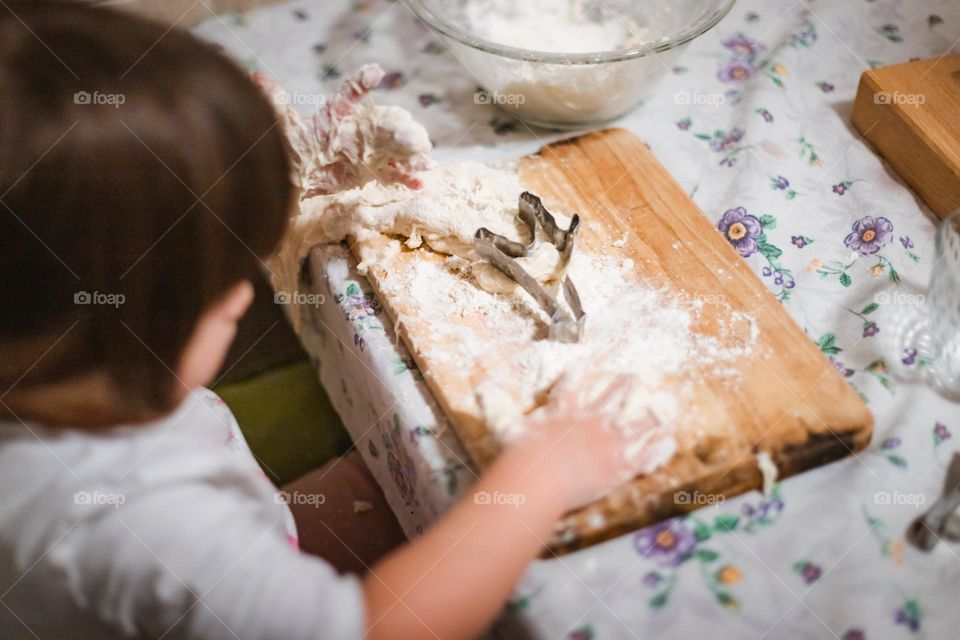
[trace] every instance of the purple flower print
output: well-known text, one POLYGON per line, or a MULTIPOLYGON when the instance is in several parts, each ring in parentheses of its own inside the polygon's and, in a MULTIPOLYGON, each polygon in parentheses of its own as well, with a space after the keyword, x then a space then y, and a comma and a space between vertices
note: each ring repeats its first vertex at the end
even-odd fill
POLYGON ((756 110, 761 115, 765 122, 770 123, 774 122, 774 117, 772 113, 768 110, 764 108, 756 110))
POLYGON ((920 619, 921 615, 918 603, 914 600, 908 600, 901 608, 896 610, 894 614, 894 619, 897 624, 902 624, 908 627, 910 631, 916 633, 920 627, 920 619))
POLYGON ((840 183, 833 185, 832 189, 834 193, 842 196, 846 192, 847 188, 846 183, 840 183))
POLYGON ((864 338, 872 337, 877 334, 880 330, 877 324, 873 322, 869 322, 864 325, 862 334, 864 338))
POLYGON ((918 354, 918 350, 912 347, 908 347, 903 350, 903 354, 901 358, 902 364, 906 366, 913 366, 916 362, 916 358, 918 354))
POLYGON ((293 11, 293 15, 296 20, 301 22, 309 20, 309 14, 305 11, 301 9, 296 9, 293 11))
POLYGON ((762 228, 758 219, 754 216, 747 213, 744 207, 737 207, 726 211, 716 227, 721 231, 742 257, 748 257, 758 250, 757 238, 762 234, 762 228))
POLYGON ((902 42, 902 37, 899 32, 899 28, 897 25, 888 23, 883 25, 878 31, 878 32, 892 42, 902 42))
POLYGON ((939 444, 948 439, 952 437, 952 434, 946 426, 945 424, 938 422, 935 425, 933 432, 936 444, 939 444))
POLYGON ((902 443, 902 439, 897 436, 892 436, 884 440, 881 445, 881 449, 887 450, 892 449, 899 447, 902 443))
POLYGON ((759 506, 761 517, 766 517, 778 513, 784 509, 784 502, 779 499, 773 499, 775 500, 761 502, 759 506))
POLYGON ((773 188, 780 190, 785 190, 790 184, 789 180, 782 175, 778 175, 773 181, 773 188))
POLYGON ((765 46, 761 43, 748 37, 741 33, 730 37, 723 41, 722 45, 726 48, 732 51, 742 58, 752 59, 765 50, 765 46))
POLYGON ((593 640, 595 636, 593 630, 589 627, 586 627, 573 631, 568 635, 568 640, 593 640))
POLYGON ((685 131, 689 129, 693 121, 689 118, 685 118, 680 120, 676 124, 677 128, 685 131))
POLYGON ((685 526, 684 522, 677 518, 640 530, 635 534, 634 547, 641 556, 657 560, 662 566, 676 566, 680 564, 690 556, 696 545, 696 539, 692 530, 685 526))
POLYGON ((847 368, 845 364, 841 361, 832 356, 828 356, 829 361, 830 361, 841 376, 846 377, 850 377, 854 374, 854 370, 847 368))
POLYGON ((820 88, 823 93, 828 93, 833 92, 835 88, 833 84, 825 81, 821 81, 816 83, 816 87, 820 88))
POLYGON ((652 571, 645 575, 642 581, 643 585, 650 588, 655 588, 662 582, 662 578, 659 573, 652 571))
POLYGON ((802 561, 795 564, 794 567, 795 571, 801 575, 806 584, 811 584, 817 581, 822 575, 822 568, 811 562, 802 561))
POLYGON ((390 90, 396 89, 404 85, 405 80, 403 72, 390 72, 385 75, 379 84, 379 88, 390 90))
POLYGON ((748 22, 756 22, 760 18, 759 14, 753 11, 749 11, 745 16, 745 20, 748 22))
POLYGON ((418 96, 418 101, 421 106, 425 108, 429 107, 440 102, 441 100, 436 94, 430 93, 423 93, 418 96))
POLYGON ((849 249, 856 251, 864 256, 876 254, 888 241, 893 231, 893 225, 886 217, 878 217, 866 216, 853 223, 851 233, 846 236, 844 243, 849 249))
POLYGON ((791 236, 791 243, 799 249, 805 248, 809 243, 808 239, 804 236, 791 236))
POLYGON ((943 18, 936 14, 930 14, 927 20, 928 28, 932 29, 934 27, 938 25, 943 23, 943 18))
POLYGON ((904 249, 908 250, 914 248, 914 244, 912 240, 909 236, 901 236, 899 240, 904 249))
POLYGON ((712 150, 716 152, 722 152, 739 142, 744 137, 745 133, 742 129, 734 128, 727 133, 718 132, 710 141, 709 145, 712 150))
POLYGON ((840 640, 865 640, 866 636, 862 630, 858 628, 851 628, 844 632, 840 640))
POLYGON ((717 72, 717 79, 721 82, 729 84, 744 82, 752 77, 756 70, 754 66, 745 60, 738 59, 734 59, 729 61, 720 67, 717 72))

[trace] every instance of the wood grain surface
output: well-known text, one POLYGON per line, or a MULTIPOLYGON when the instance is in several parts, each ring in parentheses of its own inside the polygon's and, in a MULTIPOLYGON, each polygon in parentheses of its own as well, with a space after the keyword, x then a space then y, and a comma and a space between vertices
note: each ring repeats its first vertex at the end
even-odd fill
POLYGON ((941 219, 960 207, 960 54, 881 67, 865 72, 861 77, 853 110, 853 123, 865 139, 872 143, 888 163, 917 193, 941 219))
MULTIPOLYGON (((624 130, 608 129, 552 144, 518 162, 523 186, 541 196, 551 210, 580 213, 584 223, 576 250, 633 260, 638 285, 665 288, 691 299, 721 295, 725 304, 705 308, 693 329, 701 335, 718 335, 731 310, 753 315, 758 332, 751 356, 737 360, 735 380, 695 363, 664 380, 666 388, 684 389, 683 403, 675 426, 679 448, 668 464, 561 520, 549 548, 554 553, 571 551, 703 506, 682 496, 732 496, 762 486, 756 453, 767 452, 783 478, 833 461, 865 448, 871 436, 872 416, 864 404, 704 214, 636 137, 624 130)), ((530 336, 496 335, 496 323, 452 305, 442 313, 425 311, 413 295, 399 295, 393 283, 419 261, 444 259, 427 249, 408 250, 367 274, 424 376, 478 470, 488 465, 500 448, 484 419, 475 389, 494 370, 500 377, 513 366, 511 357, 530 336), (459 325, 490 348, 470 361, 450 361, 448 340, 437 327, 459 325)), ((516 380, 506 377, 503 392, 509 395, 526 383, 518 368, 516 380)), ((465 278, 463 287, 476 286, 465 278)))

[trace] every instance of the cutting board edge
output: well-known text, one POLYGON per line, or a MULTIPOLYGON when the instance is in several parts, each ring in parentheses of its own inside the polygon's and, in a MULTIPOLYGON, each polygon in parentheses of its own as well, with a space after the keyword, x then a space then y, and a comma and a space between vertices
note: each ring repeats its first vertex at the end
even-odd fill
MULTIPOLYGON (((866 449, 872 439, 873 427, 873 417, 871 412, 867 421, 862 425, 843 432, 824 434, 817 438, 812 438, 805 443, 786 447, 768 452, 778 469, 777 481, 787 479, 813 469, 844 460, 866 449)), ((570 542, 564 542, 554 538, 547 545, 542 557, 546 558, 565 555, 629 534, 675 517, 680 517, 704 508, 675 501, 659 505, 660 509, 604 527, 570 542)), ((708 493, 728 499, 763 488, 763 476, 755 461, 755 457, 751 456, 732 466, 712 473, 685 484, 674 487, 673 496, 682 491, 708 493), (735 482, 726 482, 723 490, 708 492, 703 490, 705 484, 722 481, 726 478, 733 478, 735 482)))

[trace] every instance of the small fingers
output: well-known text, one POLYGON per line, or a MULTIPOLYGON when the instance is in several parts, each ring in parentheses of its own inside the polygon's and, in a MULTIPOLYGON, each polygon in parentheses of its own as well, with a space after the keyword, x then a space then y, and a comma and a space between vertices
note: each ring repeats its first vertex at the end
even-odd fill
POLYGON ((402 166, 396 160, 391 160, 387 163, 393 173, 394 181, 403 184, 409 188, 417 190, 423 188, 423 183, 421 179, 411 171, 402 166))
POLYGON ((632 389, 634 380, 632 376, 624 375, 620 375, 615 378, 599 397, 588 404, 584 409, 588 412, 596 412, 614 415, 619 412, 627 396, 632 389))
POLYGON ((332 115, 342 118, 352 113, 353 109, 367 94, 379 85, 385 75, 383 70, 377 64, 367 64, 354 73, 342 86, 330 105, 332 115))

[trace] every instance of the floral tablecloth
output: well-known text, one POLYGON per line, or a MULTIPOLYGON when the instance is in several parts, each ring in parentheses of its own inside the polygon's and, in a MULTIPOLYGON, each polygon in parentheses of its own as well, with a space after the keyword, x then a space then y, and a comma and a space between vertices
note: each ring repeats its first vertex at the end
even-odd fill
MULTIPOLYGON (((941 55, 960 40, 960 5, 949 0, 748 1, 741 1, 717 27, 691 44, 643 106, 616 123, 637 133, 728 239, 869 405, 877 420, 873 443, 865 453, 778 484, 770 497, 751 494, 563 558, 536 562, 527 573, 495 632, 505 637, 568 638, 945 638, 960 635, 960 550, 943 542, 927 555, 904 544, 903 529, 937 495, 960 428, 959 408, 924 388, 894 381, 882 356, 883 308, 923 293, 934 265, 932 215, 861 139, 850 123, 851 104, 861 72, 873 66, 941 55)), ((270 73, 305 99, 334 90, 342 73, 373 60, 389 72, 375 99, 409 109, 429 128, 439 160, 515 158, 560 135, 529 127, 475 100, 476 82, 402 3, 383 0, 303 0, 253 12, 212 18, 196 29, 253 69, 270 73)), ((369 288, 342 246, 325 246, 312 252, 309 284, 335 304, 318 305, 303 336, 327 389, 410 536, 419 534, 473 479, 462 451, 369 288)), ((903 367, 919 365, 905 352, 903 367)))

